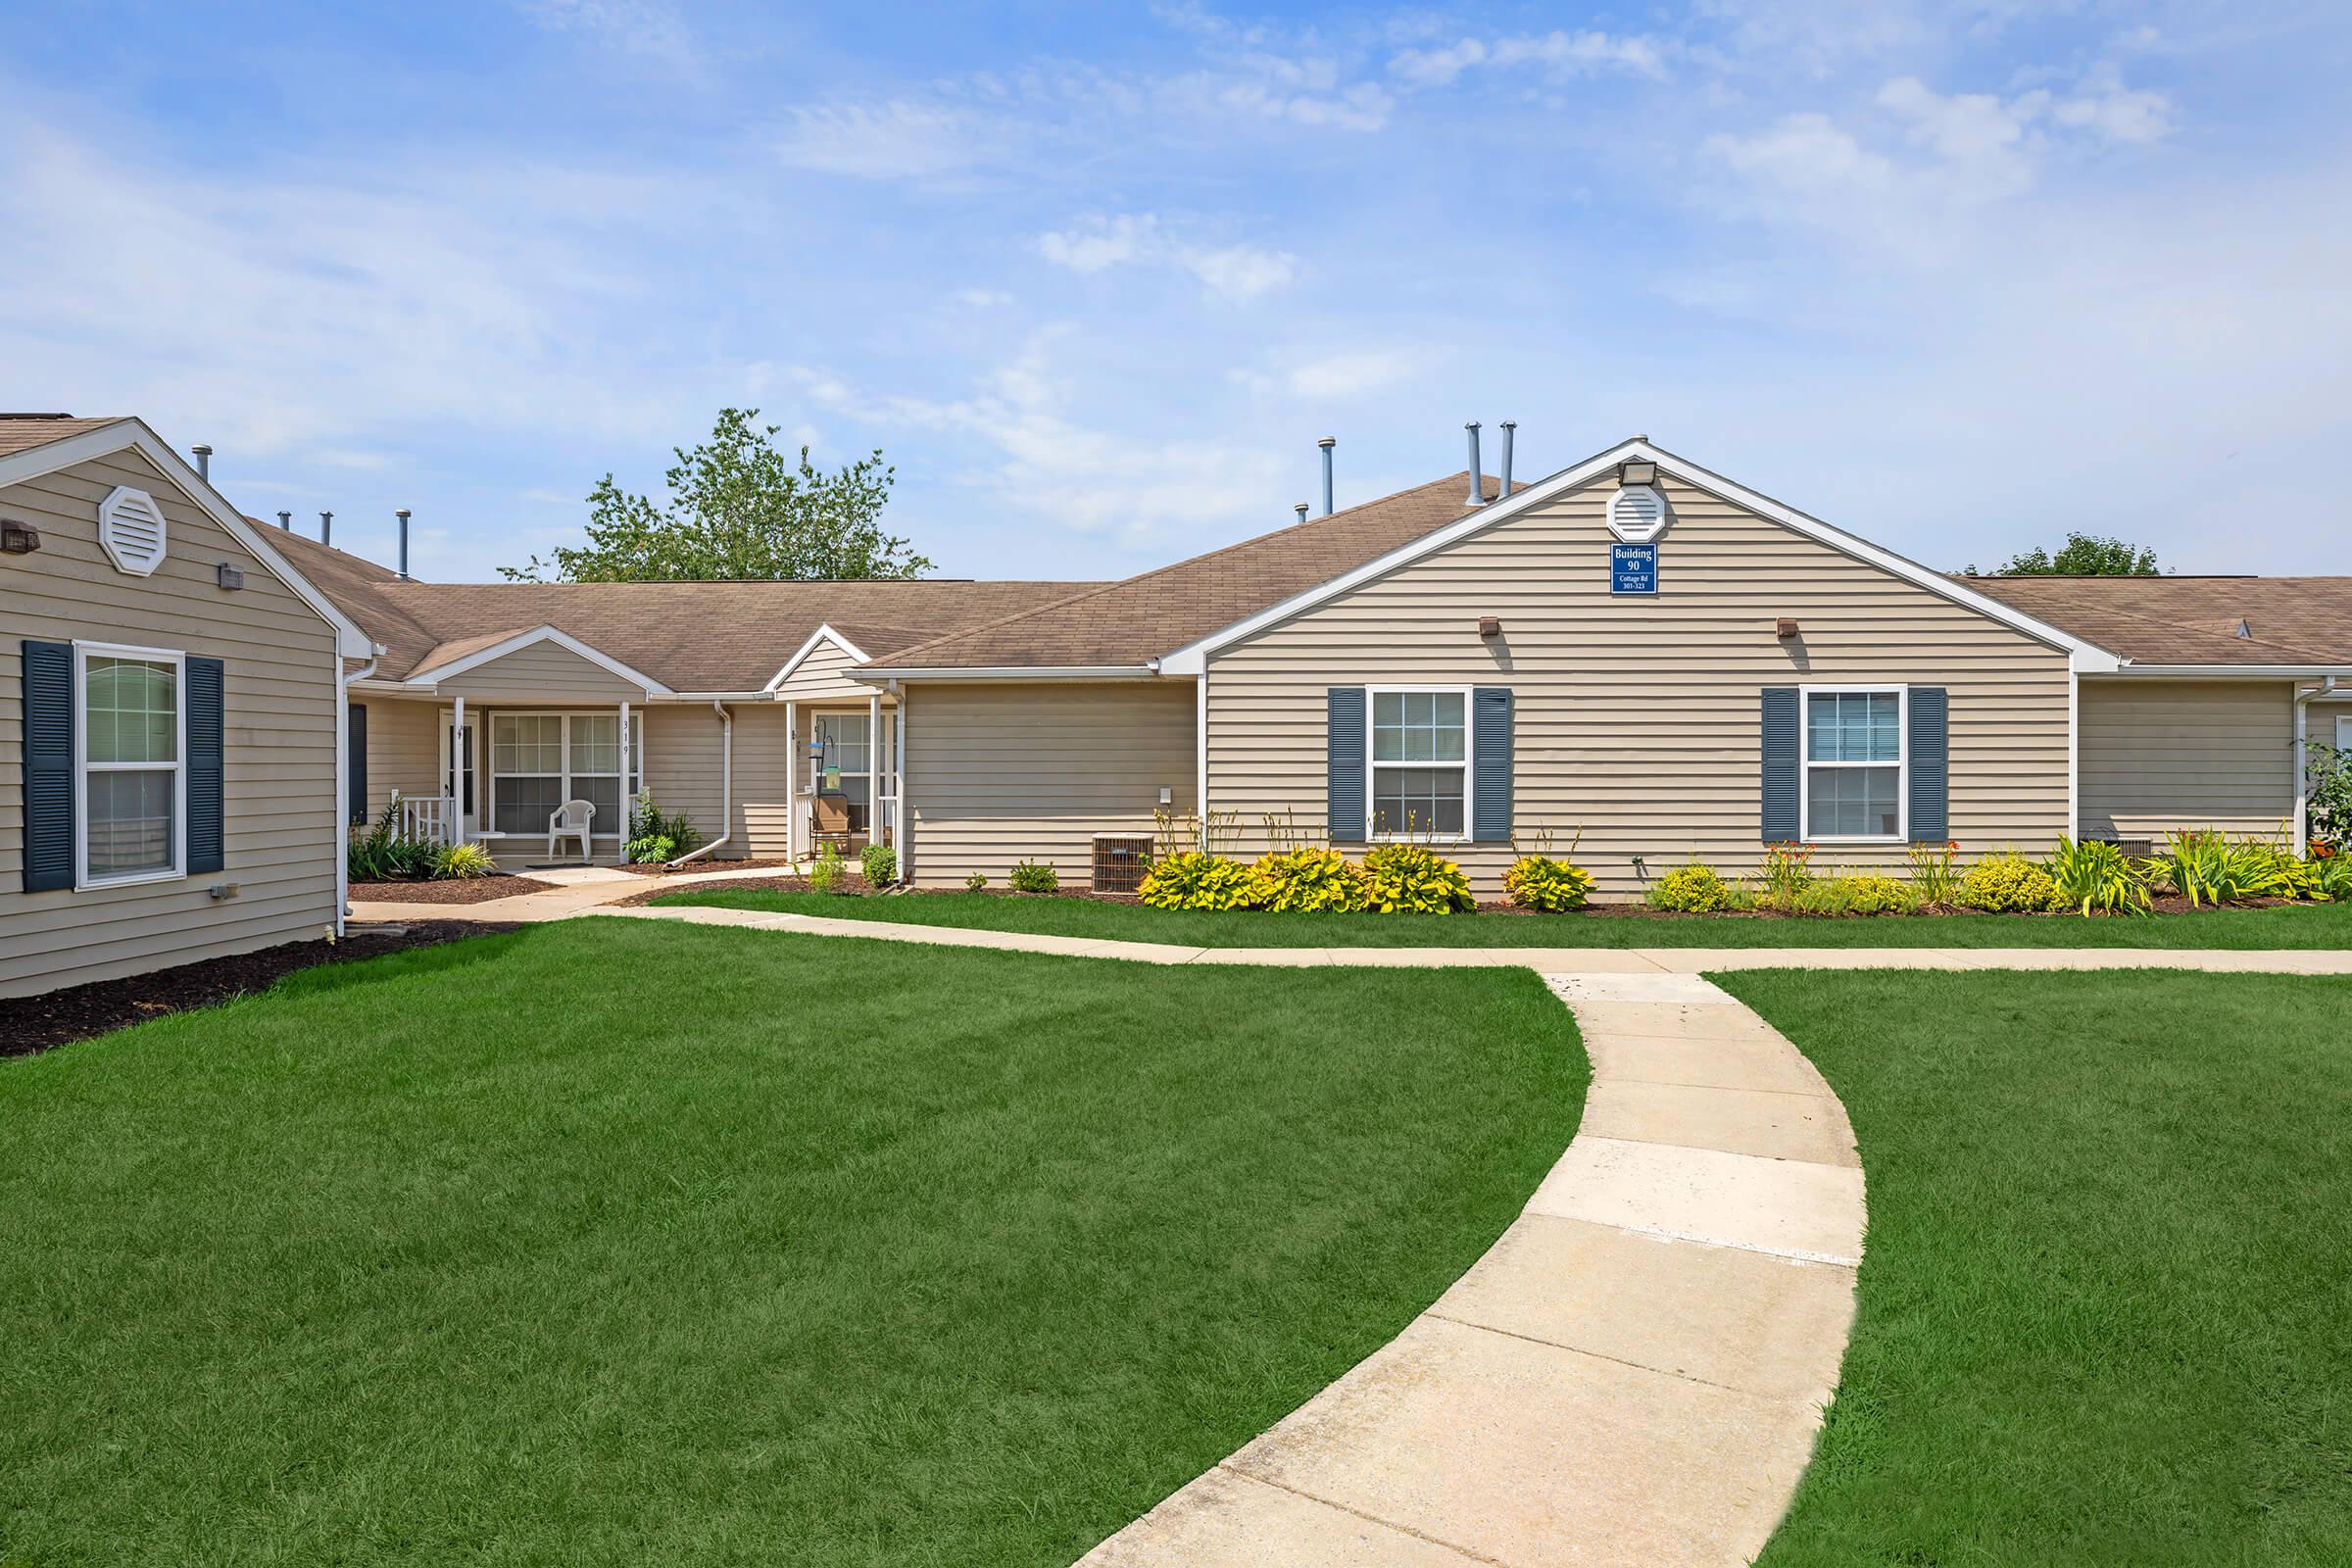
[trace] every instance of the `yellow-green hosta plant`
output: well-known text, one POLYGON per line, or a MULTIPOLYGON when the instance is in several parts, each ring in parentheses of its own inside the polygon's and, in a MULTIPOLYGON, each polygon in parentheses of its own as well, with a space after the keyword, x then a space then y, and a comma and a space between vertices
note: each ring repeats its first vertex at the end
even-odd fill
POLYGON ((1248 907, 1273 912, 1351 912, 1365 909, 1371 898, 1366 873, 1335 851, 1324 848, 1300 848, 1263 855, 1248 872, 1248 907))
POLYGON ((1363 863, 1371 908, 1385 912, 1446 913, 1474 911, 1477 906, 1460 866, 1419 844, 1385 844, 1369 852, 1363 863))
POLYGON ((2146 875, 2115 844, 2095 840, 2079 842, 2063 834, 2047 869, 2062 902, 2086 916, 2094 913, 2139 915, 2153 912, 2146 875))
POLYGON ((1155 858, 1140 886, 1139 897, 1145 905, 1167 909, 1225 910, 1249 907, 1250 870, 1230 858, 1194 852, 1184 852, 1155 858))
POLYGON ((1737 901, 1734 891, 1712 868, 1694 858, 1690 862, 1668 873, 1650 893, 1649 901, 1654 907, 1673 912, 1716 912, 1732 907, 1737 901))
POLYGON ((1561 912, 1585 907, 1595 879, 1593 874, 1564 858, 1537 853, 1520 857, 1504 873, 1503 884, 1509 903, 1519 907, 1547 912, 1561 912))
POLYGON ((2065 906, 2056 884, 2046 870, 2012 850, 1984 857, 1972 865, 1962 881, 1959 902, 1966 906, 1990 912, 2046 912, 2065 906))

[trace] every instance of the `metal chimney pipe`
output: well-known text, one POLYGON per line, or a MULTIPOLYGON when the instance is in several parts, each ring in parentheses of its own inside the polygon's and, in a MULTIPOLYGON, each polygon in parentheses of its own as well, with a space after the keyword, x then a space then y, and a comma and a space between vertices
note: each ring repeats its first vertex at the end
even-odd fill
POLYGON ((1506 499, 1513 493, 1513 450, 1515 421, 1506 420, 1501 423, 1500 497, 1506 499))
POLYGON ((1469 471, 1466 504, 1472 506, 1483 505, 1485 500, 1480 453, 1480 423, 1474 420, 1466 422, 1469 471))
POLYGON ((1333 481, 1335 438, 1327 436, 1318 440, 1322 461, 1322 514, 1328 516, 1334 513, 1334 490, 1333 481))
POLYGON ((411 515, 410 509, 396 509, 395 515, 398 520, 398 577, 404 581, 409 580, 409 526, 411 515))
POLYGON ((209 484, 209 463, 214 450, 210 445, 195 445, 190 450, 195 460, 200 478, 205 479, 209 484))
POLYGON ((1304 502, 1295 504, 1294 509, 1298 522, 1301 524, 1307 519, 1309 509, 1309 504, 1304 502))
POLYGON ((320 542, 324 544, 331 544, 331 521, 333 514, 329 511, 322 510, 319 514, 321 522, 321 529, 320 542))
POLYGON ((282 510, 276 514, 282 531, 291 531, 291 512, 282 510))

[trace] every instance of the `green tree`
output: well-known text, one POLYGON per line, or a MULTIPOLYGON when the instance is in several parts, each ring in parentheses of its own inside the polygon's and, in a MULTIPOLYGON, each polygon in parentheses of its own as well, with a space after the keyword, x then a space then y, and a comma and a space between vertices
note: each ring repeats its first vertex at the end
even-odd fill
MULTIPOLYGON (((1999 575, 2053 575, 2113 576, 2158 575, 2160 570, 2153 548, 2137 547, 2120 539, 2070 531, 2065 544, 2054 554, 2039 548, 2015 556, 1994 571, 1999 575)), ((1967 568, 1967 575, 1980 574, 1973 564, 1967 568)))
POLYGON ((829 474, 812 466, 806 445, 795 459, 773 443, 778 426, 757 427, 758 410, 722 409, 708 441, 692 449, 674 449, 677 462, 665 474, 667 500, 662 504, 619 488, 608 472, 591 493, 586 547, 556 547, 550 561, 534 556, 524 567, 500 567, 503 576, 520 581, 794 580, 917 577, 934 564, 878 524, 896 475, 878 450, 829 474))

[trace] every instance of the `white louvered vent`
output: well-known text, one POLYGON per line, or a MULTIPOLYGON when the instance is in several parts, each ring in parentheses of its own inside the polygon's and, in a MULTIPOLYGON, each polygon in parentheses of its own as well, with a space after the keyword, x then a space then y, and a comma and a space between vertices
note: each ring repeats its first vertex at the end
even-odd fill
POLYGON ((1646 543, 1658 538, 1672 518, 1665 498, 1656 488, 1645 485, 1630 485, 1618 489, 1610 500, 1607 513, 1607 525, 1616 538, 1626 543, 1646 543))
POLYGON ((111 492, 99 509, 98 540, 118 571, 142 576, 152 574, 167 554, 167 522, 159 506, 148 492, 124 486, 111 492))

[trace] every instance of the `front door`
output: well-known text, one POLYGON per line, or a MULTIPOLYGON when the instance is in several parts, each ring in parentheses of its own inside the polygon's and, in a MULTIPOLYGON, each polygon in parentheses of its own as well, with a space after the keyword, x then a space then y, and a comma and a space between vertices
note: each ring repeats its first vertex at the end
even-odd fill
POLYGON ((471 844, 479 835, 478 760, 481 755, 481 714, 468 712, 462 736, 454 720, 454 710, 443 710, 440 746, 441 793, 454 801, 458 816, 457 841, 471 844))

